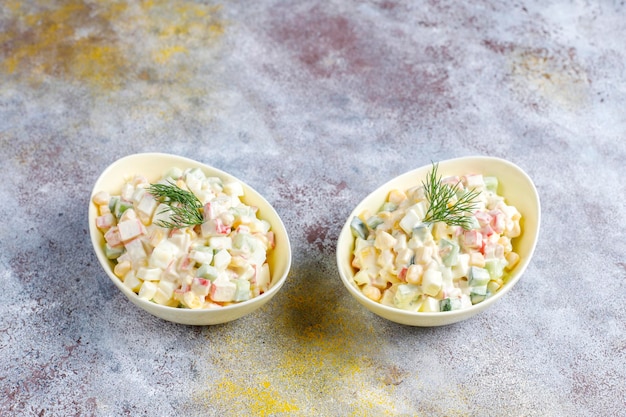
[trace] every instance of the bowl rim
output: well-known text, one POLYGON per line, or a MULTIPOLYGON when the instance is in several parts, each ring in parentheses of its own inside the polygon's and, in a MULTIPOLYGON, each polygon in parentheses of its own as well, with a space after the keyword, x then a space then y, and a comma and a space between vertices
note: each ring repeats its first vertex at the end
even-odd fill
MULTIPOLYGON (((211 316, 220 313, 226 315, 233 310, 250 308, 258 304, 263 304, 275 295, 287 279, 292 264, 292 249, 287 230, 281 218, 272 205, 256 190, 242 180, 227 172, 208 164, 186 157, 169 153, 155 152, 145 152, 126 155, 115 160, 104 169, 95 181, 89 199, 88 215, 90 238, 94 251, 102 268, 109 278, 120 291, 136 305, 152 314, 169 321, 174 321, 184 324, 188 322, 183 319, 174 320, 163 317, 172 314, 180 317, 187 316, 211 316), (269 211, 274 220, 270 223, 273 231, 280 231, 284 237, 282 253, 286 256, 283 273, 276 275, 272 269, 270 288, 264 293, 245 301, 215 308, 197 309, 189 309, 162 305, 138 297, 136 293, 125 286, 121 280, 113 273, 111 261, 105 255, 101 245, 103 234, 95 225, 95 219, 98 210, 93 202, 93 196, 98 192, 103 190, 103 184, 120 166, 139 159, 145 160, 154 158, 171 160, 171 166, 164 166, 163 172, 178 165, 183 165, 182 169, 199 167, 207 174, 218 176, 223 179, 238 181, 243 187, 245 196, 261 202, 266 206, 262 208, 263 212, 269 211)), ((127 175, 135 174, 142 175, 140 166, 136 172, 128 172, 127 175)), ((119 186, 122 186, 124 179, 122 174, 119 180, 119 186)), ((237 317, 225 321, 232 321, 237 317)))
MULTIPOLYGON (((465 309, 442 312, 416 312, 385 305, 367 298, 353 280, 354 270, 346 259, 346 254, 351 260, 354 244, 354 240, 350 228, 350 223, 353 217, 359 214, 364 208, 369 207, 366 203, 385 191, 385 198, 396 183, 402 182, 411 177, 415 177, 415 185, 419 185, 418 181, 423 178, 432 165, 425 165, 405 172, 387 181, 366 195, 353 209, 350 213, 340 232, 337 243, 336 259, 340 277, 344 285, 357 300, 361 304, 376 314, 389 320, 403 324, 427 327, 450 324, 470 318, 493 305, 514 287, 528 267, 535 250, 539 236, 541 220, 541 205, 539 195, 535 186, 528 174, 517 165, 505 159, 491 156, 475 155, 448 159, 437 162, 440 176, 442 170, 449 170, 451 166, 462 163, 475 164, 498 164, 519 176, 531 192, 535 209, 533 214, 522 213, 525 222, 531 214, 536 220, 536 226, 529 230, 524 228, 523 233, 532 243, 529 248, 528 255, 518 263, 512 272, 509 279, 501 289, 492 296, 481 302, 465 309), (434 325, 430 322, 439 322, 434 325)), ((511 196, 505 196, 508 203, 511 196)), ((455 175, 463 175, 462 172, 455 175)))

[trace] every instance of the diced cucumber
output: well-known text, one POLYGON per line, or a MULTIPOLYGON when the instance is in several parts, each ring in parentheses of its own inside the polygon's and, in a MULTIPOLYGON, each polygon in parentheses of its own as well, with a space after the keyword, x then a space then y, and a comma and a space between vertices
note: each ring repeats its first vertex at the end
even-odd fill
POLYGON ((199 168, 193 168, 186 172, 185 179, 188 183, 192 178, 194 179, 201 180, 199 181, 206 179, 206 176, 203 170, 199 168))
POLYGON ((210 264, 213 258, 214 252, 212 248, 202 245, 198 245, 192 249, 191 254, 191 259, 196 262, 200 264, 210 264))
MULTIPOLYGON (((232 240, 232 248, 236 249, 246 254, 252 253, 258 250, 265 250, 260 241, 255 237, 247 233, 238 233, 232 240)), ((214 249, 218 249, 218 245, 211 245, 214 249)), ((225 239, 230 239, 229 237, 225 237, 225 239)))
POLYGON ((470 287, 470 294, 481 295, 487 295, 488 291, 487 289, 487 285, 484 285, 480 286, 470 287))
POLYGON ((399 308, 404 309, 411 309, 415 304, 418 300, 421 292, 419 286, 410 284, 402 284, 397 286, 397 289, 393 301, 394 305, 399 308))
POLYGON ((487 290, 487 286, 484 286, 480 287, 475 287, 470 290, 470 294, 471 304, 475 304, 479 303, 483 301, 487 298, 489 294, 487 290))
POLYGON ((446 298, 440 301, 440 309, 442 312, 445 311, 449 311, 458 310, 462 308, 462 302, 460 298, 446 298))
POLYGON ((506 260, 497 258, 493 258, 485 260, 485 268, 489 273, 491 280, 495 280, 503 276, 504 269, 507 263, 506 260))
POLYGON ((250 282, 246 279, 238 279, 234 282, 236 283, 236 288, 235 297, 234 301, 238 302, 243 301, 250 299, 250 282))
POLYGON ((223 206, 228 208, 228 212, 233 215, 236 219, 240 219, 245 217, 254 218, 256 217, 256 212, 254 208, 250 206, 240 205, 233 207, 228 207, 230 202, 229 198, 224 198, 222 201, 218 200, 219 204, 223 205, 223 206))
POLYGON ((107 242, 104 247, 106 257, 111 260, 116 259, 120 256, 125 252, 125 248, 123 246, 115 247, 111 247, 107 242))
MULTIPOLYGON (((464 183, 456 183, 458 184, 454 185, 455 189, 455 195, 457 199, 461 199, 467 192, 467 190, 463 184, 464 183)), ((451 187, 453 187, 453 185, 448 185, 451 187)))
POLYGON ((180 168, 174 167, 169 170, 168 170, 164 176, 164 178, 171 178, 175 180, 179 179, 183 174, 183 172, 180 168))
POLYGON ((109 210, 113 213, 115 213, 115 208, 120 198, 119 196, 111 196, 111 197, 108 204, 109 210))
POLYGON ((366 222, 368 228, 373 230, 374 229, 379 225, 385 222, 383 220, 380 216, 374 215, 376 216, 371 216, 366 222))
POLYGON ((211 252, 211 256, 214 252, 214 249, 209 246, 205 246, 204 244, 201 244, 193 246, 192 250, 194 251, 203 252, 211 252))
POLYGON ((368 232, 367 225, 359 218, 355 216, 352 220, 350 224, 350 226, 353 236, 363 238, 361 239, 366 239, 367 237, 368 232))
POLYGON ((430 239, 431 235, 430 227, 426 224, 422 223, 413 228, 412 232, 412 236, 418 238, 421 242, 425 242, 430 239))
POLYGON ((471 266, 468 273, 469 285, 471 287, 479 287, 486 286, 490 279, 490 274, 486 269, 474 266, 471 266))
POLYGON ((133 207, 132 203, 118 199, 118 200, 115 205, 114 210, 113 212, 115 216, 119 219, 126 210, 133 207))
POLYGON ((216 280, 218 276, 218 272, 217 268, 211 265, 206 264, 202 264, 197 270, 196 272, 196 276, 210 280, 212 282, 216 280))
POLYGON ((485 186, 486 189, 492 192, 496 193, 497 191, 498 185, 498 181, 497 177, 491 176, 484 176, 483 179, 485 186))
POLYGON ((397 205, 391 202, 385 202, 381 207, 379 210, 379 212, 385 211, 390 212, 392 212, 397 209, 397 205))
POLYGON ((439 253, 441 257, 442 261, 446 267, 450 267, 456 265, 460 249, 458 244, 455 242, 445 238, 441 238, 439 245, 439 253))

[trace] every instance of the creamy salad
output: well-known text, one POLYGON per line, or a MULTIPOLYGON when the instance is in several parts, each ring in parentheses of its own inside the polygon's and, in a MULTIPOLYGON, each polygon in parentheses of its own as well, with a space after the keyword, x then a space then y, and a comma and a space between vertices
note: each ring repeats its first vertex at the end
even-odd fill
POLYGON ((429 222, 424 220, 430 204, 424 184, 407 190, 392 190, 378 213, 364 212, 351 220, 351 229, 355 238, 352 265, 356 271, 354 280, 365 296, 384 305, 415 312, 442 312, 467 308, 483 301, 494 294, 506 283, 509 272, 519 263, 519 255, 513 250, 512 240, 521 234, 520 223, 521 215, 515 207, 507 204, 503 196, 498 195, 498 178, 472 174, 459 177, 442 178, 441 185, 455 190, 454 195, 446 204, 451 205, 465 194, 475 192, 471 210, 463 215, 469 217, 464 226, 450 225, 443 221, 429 222))
POLYGON ((219 307, 248 300, 267 291, 271 281, 270 271, 267 261, 267 252, 274 248, 274 236, 268 221, 258 218, 257 208, 242 203, 244 191, 241 183, 233 181, 224 182, 218 177, 206 176, 201 169, 182 169, 172 168, 156 184, 165 186, 172 190, 192 193, 198 204, 197 209, 198 223, 174 228, 177 218, 173 208, 177 206, 161 196, 150 192, 154 185, 139 174, 126 179, 119 195, 110 195, 105 192, 97 192, 91 199, 98 209, 97 226, 104 236, 104 250, 107 257, 114 262, 114 273, 126 286, 141 298, 166 306, 199 309, 219 307))

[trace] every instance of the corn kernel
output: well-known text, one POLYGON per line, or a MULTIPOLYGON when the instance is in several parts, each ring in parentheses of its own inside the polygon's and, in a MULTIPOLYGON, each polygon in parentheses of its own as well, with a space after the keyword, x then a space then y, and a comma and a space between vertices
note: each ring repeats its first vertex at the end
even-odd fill
POLYGON ((519 255, 515 252, 509 252, 505 255, 505 259, 506 259, 508 263, 506 267, 507 270, 510 270, 514 268, 518 263, 520 259, 519 255))
POLYGON ((479 268, 484 268, 485 264, 485 260, 483 254, 479 252, 473 252, 471 253, 470 254, 469 265, 472 266, 481 267, 479 268))
POLYGON ((504 252, 508 252, 512 251, 511 239, 505 236, 501 236, 498 240, 497 243, 503 247, 504 248, 504 252))
POLYGON ((183 179, 178 179, 176 182, 176 186, 186 191, 190 191, 189 190, 186 183, 183 179))
POLYGON ((389 249, 394 247, 396 243, 396 239, 390 234, 384 231, 381 231, 376 234, 375 245, 376 249, 384 250, 389 249))
POLYGON ((98 211, 100 215, 104 215, 112 213, 111 212, 111 211, 108 204, 100 204, 102 205, 98 205, 98 211))
POLYGON ((502 284, 499 282, 495 280, 493 280, 488 283, 487 288, 490 293, 493 294, 499 290, 502 284))
POLYGON ((505 236, 512 238, 518 237, 521 233, 521 229, 520 227, 519 220, 515 220, 513 226, 509 229, 505 230, 505 236))
POLYGON ((405 193, 399 190, 395 189, 391 190, 388 197, 388 201, 397 205, 398 205, 405 200, 406 200, 407 197, 405 193))
POLYGON ((155 229, 150 237, 149 242, 152 247, 156 247, 165 237, 165 235, 161 229, 155 229))
POLYGON ((380 289, 372 285, 368 284, 366 284, 362 289, 363 294, 370 299, 374 301, 379 301, 382 295, 380 289))
POLYGON ((414 264, 410 266, 409 267, 406 274, 406 280, 409 284, 420 285, 421 285, 422 278, 423 274, 423 265, 414 264))
POLYGON ((371 217, 371 213, 369 210, 365 210, 358 215, 359 219, 366 223, 367 219, 371 217))
POLYGON ((121 278, 125 276, 131 269, 131 265, 129 261, 123 261, 123 262, 116 264, 114 268, 114 273, 117 277, 121 278))
POLYGON ((243 267, 247 265, 247 260, 241 256, 237 255, 233 256, 232 255, 231 261, 229 266, 236 268, 238 268, 243 267))
POLYGON ((97 205, 108 205, 110 199, 110 195, 107 192, 101 191, 97 193, 92 197, 92 201, 97 205))

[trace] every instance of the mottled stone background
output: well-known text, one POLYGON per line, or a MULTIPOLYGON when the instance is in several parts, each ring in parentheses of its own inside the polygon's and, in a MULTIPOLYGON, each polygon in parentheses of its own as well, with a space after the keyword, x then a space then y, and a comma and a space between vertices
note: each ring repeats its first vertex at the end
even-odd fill
POLYGON ((623 1, 340 1, 211 1, 7 0, 0 5, 0 144, 2 175, 0 191, 0 415, 264 416, 626 416, 626 6, 623 1), (261 192, 277 209, 288 229, 293 247, 293 266, 284 289, 262 310, 232 323, 210 327, 189 327, 167 323, 137 309, 117 291, 97 263, 88 238, 87 210, 91 189, 101 171, 120 156, 149 150, 188 156, 234 174, 261 192), (503 157, 524 168, 536 183, 543 205, 542 231, 534 259, 517 287, 490 310, 466 322, 442 328, 412 328, 385 321, 361 308, 341 285, 334 259, 336 236, 354 205, 372 190, 397 175, 433 161, 474 154, 503 157))

